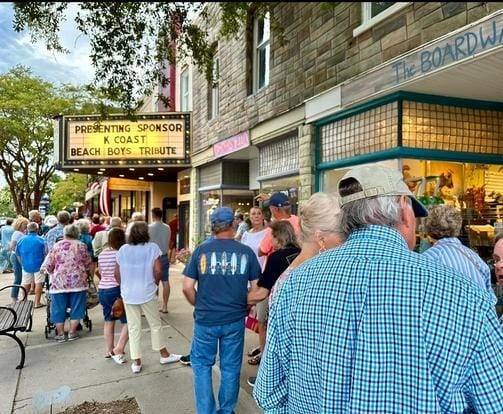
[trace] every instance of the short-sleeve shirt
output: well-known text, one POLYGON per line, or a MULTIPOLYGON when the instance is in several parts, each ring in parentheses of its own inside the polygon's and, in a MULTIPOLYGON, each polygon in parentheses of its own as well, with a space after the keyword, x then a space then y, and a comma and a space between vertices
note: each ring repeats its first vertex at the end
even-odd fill
POLYGON ((195 250, 183 272, 185 276, 197 280, 197 291, 194 315, 196 323, 209 326, 222 325, 235 322, 245 318, 247 311, 247 304, 248 282, 258 279, 260 272, 260 267, 254 252, 249 247, 231 239, 215 239, 207 240, 195 250))
POLYGON ((169 248, 169 244, 171 233, 170 227, 166 224, 159 221, 151 223, 148 227, 149 234, 150 238, 150 241, 156 243, 160 249, 163 254, 167 254, 169 248))
POLYGON ((36 233, 29 233, 17 242, 16 249, 16 256, 20 256, 22 267, 25 272, 38 272, 45 258, 46 246, 45 240, 36 233))
POLYGON ((287 248, 278 250, 272 253, 269 257, 263 272, 260 277, 257 285, 271 291, 277 279, 287 268, 292 261, 296 258, 300 251, 300 249, 295 247, 289 247, 287 248))
POLYGON ((115 278, 116 257, 117 251, 111 248, 106 248, 98 255, 98 267, 101 275, 100 280, 98 287, 101 289, 107 289, 119 286, 115 278))
MULTIPOLYGON (((260 245, 260 249, 267 257, 274 251, 272 244, 272 233, 270 228, 268 228, 266 233, 260 245)), ((299 219, 296 215, 292 215, 287 219, 283 220, 289 221, 292 226, 294 230, 296 235, 298 236, 300 232, 300 228, 299 219)))
POLYGON ((157 284, 155 283, 154 268, 154 261, 162 255, 161 251, 156 243, 148 242, 148 243, 136 245, 126 244, 122 246, 117 253, 116 260, 120 267, 121 285, 121 295, 125 303, 130 304, 143 304, 148 302, 154 298, 157 290, 157 284))

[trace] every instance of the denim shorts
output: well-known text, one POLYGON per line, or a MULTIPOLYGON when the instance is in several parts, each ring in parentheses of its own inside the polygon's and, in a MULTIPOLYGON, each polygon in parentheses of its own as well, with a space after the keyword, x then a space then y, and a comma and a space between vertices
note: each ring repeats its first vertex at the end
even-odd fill
POLYGON ((56 324, 65 322, 67 309, 70 308, 70 320, 79 320, 84 318, 86 309, 87 291, 83 291, 73 292, 51 293, 51 322, 56 324))
POLYGON ((169 258, 167 254, 165 255, 161 255, 160 258, 162 271, 161 276, 161 281, 165 282, 169 281, 169 265, 170 267, 169 258))
POLYGON ((102 305, 103 311, 104 320, 108 322, 116 321, 116 320, 120 319, 121 323, 127 323, 126 315, 120 318, 115 318, 111 315, 111 311, 113 304, 117 298, 121 296, 120 293, 120 286, 106 289, 99 289, 98 293, 99 297, 100 304, 102 305))

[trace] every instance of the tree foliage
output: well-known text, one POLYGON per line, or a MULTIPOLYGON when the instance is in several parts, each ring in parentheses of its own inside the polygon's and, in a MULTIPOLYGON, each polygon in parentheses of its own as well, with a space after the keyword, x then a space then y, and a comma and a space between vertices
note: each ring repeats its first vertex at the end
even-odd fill
POLYGON ((56 183, 55 187, 51 193, 51 200, 49 210, 51 214, 55 214, 59 211, 71 208, 75 208, 74 203, 84 204, 85 193, 87 188, 87 176, 83 174, 78 174, 68 173, 65 178, 56 183))
POLYGON ((18 65, 7 73, 0 75, 0 169, 4 174, 17 215, 22 214, 26 215, 28 211, 38 206, 41 197, 47 189, 54 172, 53 159, 53 117, 59 114, 72 114, 97 110, 91 98, 82 88, 65 85, 56 89, 52 84, 32 75, 29 69, 18 65))
POLYGON ((9 217, 13 218, 17 216, 11 194, 8 186, 4 186, 0 191, 0 216, 5 217, 9 217))
MULTIPOLYGON (((193 17, 197 15, 201 19, 208 19, 204 3, 194 2, 81 2, 73 4, 79 8, 75 19, 76 27, 90 39, 92 63, 95 69, 95 76, 92 87, 105 94, 108 99, 120 103, 124 111, 131 114, 141 105, 143 96, 149 96, 157 85, 164 87, 168 85, 168 64, 174 64, 179 57, 189 57, 209 79, 210 78, 213 52, 207 33, 195 23, 193 17)), ((52 2, 15 2, 14 30, 19 31, 29 29, 33 39, 43 40, 49 50, 66 52, 59 41, 59 23, 64 20, 68 3, 52 2)), ((270 10, 276 3, 219 3, 221 8, 220 31, 221 36, 229 37, 236 34, 251 12, 262 14, 270 10)), ((168 104, 168 98, 161 94, 157 97, 164 103, 168 104)), ((278 26, 272 18, 273 28, 278 26)))

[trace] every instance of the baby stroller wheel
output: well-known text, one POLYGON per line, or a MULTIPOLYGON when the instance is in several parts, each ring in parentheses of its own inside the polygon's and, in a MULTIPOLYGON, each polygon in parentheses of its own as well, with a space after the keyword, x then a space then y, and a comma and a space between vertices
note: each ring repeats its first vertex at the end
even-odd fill
POLYGON ((49 339, 50 329, 48 326, 45 326, 44 332, 45 334, 45 338, 48 339, 49 339))
POLYGON ((88 325, 88 329, 90 333, 92 330, 92 320, 89 320, 88 325))

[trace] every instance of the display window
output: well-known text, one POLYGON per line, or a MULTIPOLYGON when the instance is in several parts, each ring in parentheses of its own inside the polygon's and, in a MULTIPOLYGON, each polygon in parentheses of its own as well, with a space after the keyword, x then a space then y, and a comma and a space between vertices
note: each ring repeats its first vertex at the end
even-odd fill
MULTIPOLYGON (((298 200, 299 176, 292 176, 290 177, 285 177, 261 182, 261 193, 269 194, 269 195, 277 192, 281 192, 288 196, 290 201, 292 215, 293 214, 297 215, 298 211, 298 200)), ((266 211, 266 216, 268 213, 266 211)))
MULTIPOLYGON (((463 243, 474 249, 484 258, 490 256, 490 251, 495 233, 503 229, 503 166, 499 165, 411 159, 394 159, 376 163, 401 170, 405 181, 412 193, 424 204, 428 207, 439 204, 448 204, 454 206, 462 213, 463 221, 462 233, 460 238, 463 243)), ((351 167, 324 171, 321 176, 322 191, 336 192, 338 182, 351 167)), ((421 237, 422 228, 421 220, 418 220, 418 242, 421 237)))
POLYGON ((255 193, 249 190, 241 190, 225 189, 223 190, 217 190, 202 192, 200 193, 201 205, 201 229, 200 234, 202 234, 204 239, 205 239, 211 236, 211 223, 210 219, 211 215, 217 208, 225 206, 231 208, 236 213, 242 213, 246 217, 251 207, 253 206, 255 193))

